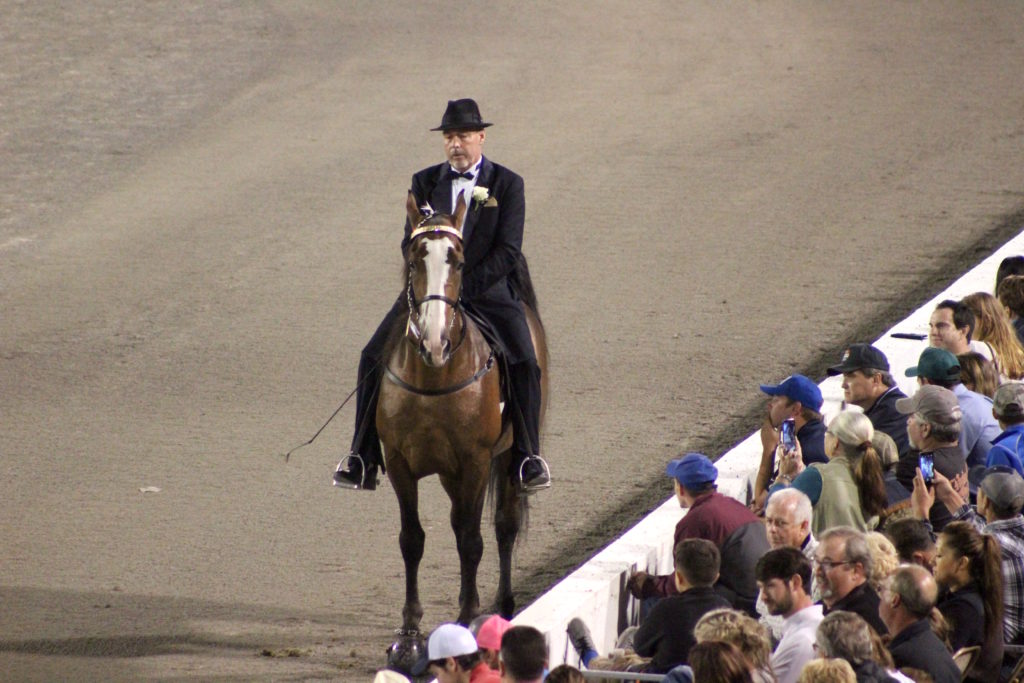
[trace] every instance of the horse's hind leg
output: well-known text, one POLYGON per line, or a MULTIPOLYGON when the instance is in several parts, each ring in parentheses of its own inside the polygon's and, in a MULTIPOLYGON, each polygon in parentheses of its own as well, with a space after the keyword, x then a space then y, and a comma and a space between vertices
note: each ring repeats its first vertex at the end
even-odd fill
POLYGON ((418 517, 418 482, 410 473, 403 459, 394 458, 389 461, 388 474, 397 495, 400 508, 401 526, 399 542, 405 566, 406 582, 406 600, 403 610, 403 629, 410 631, 417 630, 423 614, 423 610, 418 595, 418 568, 424 552, 425 534, 418 517))
POLYGON ((485 484, 480 476, 474 477, 465 471, 459 482, 442 477, 442 483, 452 501, 450 522, 455 535, 460 561, 461 582, 459 600, 460 610, 457 621, 467 626, 480 612, 480 602, 477 584, 477 574, 483 551, 483 542, 480 530, 485 488, 485 484))

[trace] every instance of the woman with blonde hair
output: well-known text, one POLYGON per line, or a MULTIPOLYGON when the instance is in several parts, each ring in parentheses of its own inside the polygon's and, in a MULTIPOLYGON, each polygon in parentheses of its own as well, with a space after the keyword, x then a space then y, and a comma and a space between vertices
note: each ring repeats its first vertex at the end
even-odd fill
POLYGON ((1020 379, 1024 374, 1024 349, 1021 345, 1016 332, 1003 305, 992 295, 986 292, 976 292, 965 297, 962 301, 975 315, 976 323, 973 335, 974 340, 986 344, 990 347, 997 369, 1002 376, 1009 379, 1020 379))
POLYGON ((816 659, 807 663, 801 671, 796 683, 856 683, 857 679, 853 670, 849 663, 842 659, 816 659))
POLYGON ((890 575, 898 568, 900 561, 897 551, 890 539, 880 532, 873 531, 866 534, 866 540, 871 556, 871 574, 869 582, 876 592, 880 592, 883 584, 890 575))
POLYGON ((754 683, 774 683, 776 679, 771 669, 770 660, 772 649, 768 629, 759 622, 743 612, 726 608, 721 608, 707 612, 697 623, 694 628, 694 637, 698 643, 716 641, 726 642, 735 646, 751 666, 754 683))
POLYGON ((811 500, 814 511, 812 530, 815 536, 832 527, 850 526, 861 531, 874 529, 888 504, 882 464, 872 443, 874 429, 869 419, 862 413, 848 410, 839 413, 827 427, 824 445, 829 461, 804 467, 799 446, 793 452, 783 455, 775 488, 788 484, 804 492, 811 500))

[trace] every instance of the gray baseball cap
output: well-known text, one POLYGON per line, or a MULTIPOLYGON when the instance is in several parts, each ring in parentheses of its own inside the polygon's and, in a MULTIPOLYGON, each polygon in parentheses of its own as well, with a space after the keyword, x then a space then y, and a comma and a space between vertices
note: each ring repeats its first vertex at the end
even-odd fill
POLYGON ((1024 382, 1007 382, 999 386, 993 398, 993 409, 997 416, 1008 418, 1018 418, 1024 416, 1024 382))
POLYGON ((935 385, 924 385, 911 397, 896 399, 895 408, 902 414, 919 414, 933 423, 946 424, 952 424, 961 420, 962 412, 957 398, 951 390, 935 385))
POLYGON ((1024 478, 1010 467, 990 467, 979 487, 996 507, 1006 510, 1012 509, 1019 511, 1024 505, 1024 478))

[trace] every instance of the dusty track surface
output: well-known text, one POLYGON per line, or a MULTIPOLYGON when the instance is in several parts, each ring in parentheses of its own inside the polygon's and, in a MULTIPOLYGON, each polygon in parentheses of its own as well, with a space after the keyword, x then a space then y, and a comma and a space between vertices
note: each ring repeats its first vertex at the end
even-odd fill
MULTIPOLYGON (((328 477, 351 432, 347 409, 318 442, 285 464, 279 453, 308 438, 353 386, 358 353, 398 289, 400 219, 410 173, 442 158, 435 126, 448 97, 473 96, 493 122, 485 152, 527 178, 527 245, 552 348, 552 399, 544 449, 554 469, 555 488, 536 498, 529 537, 517 552, 516 581, 522 600, 538 594, 665 495, 662 462, 685 448, 719 452, 756 426, 757 384, 800 370, 817 377, 845 342, 877 333, 1018 228, 1024 197, 1023 5, 1016 3, 646 3, 468 4, 455 13, 413 2, 294 3, 0 2, 0 501, 0 668, 10 680, 369 679, 401 618, 402 584, 395 500, 388 486, 371 495, 332 491, 328 477)), ((422 571, 426 629, 456 615, 457 567, 443 492, 430 481, 421 506, 429 541, 422 571)), ((497 561, 488 527, 481 591, 494 591, 497 561)))

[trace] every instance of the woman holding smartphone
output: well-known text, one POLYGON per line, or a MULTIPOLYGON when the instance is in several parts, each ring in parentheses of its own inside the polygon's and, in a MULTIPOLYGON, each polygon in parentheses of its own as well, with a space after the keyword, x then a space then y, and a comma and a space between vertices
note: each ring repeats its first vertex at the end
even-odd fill
POLYGON ((780 473, 773 490, 789 485, 802 491, 810 498, 813 506, 812 531, 816 536, 826 529, 838 526, 850 526, 862 531, 871 530, 877 526, 880 514, 887 508, 887 498, 881 461, 872 444, 874 429, 869 419, 861 413, 853 411, 843 411, 836 416, 828 426, 825 436, 825 451, 830 460, 826 463, 815 463, 805 468, 798 442, 794 449, 780 454, 780 473))

